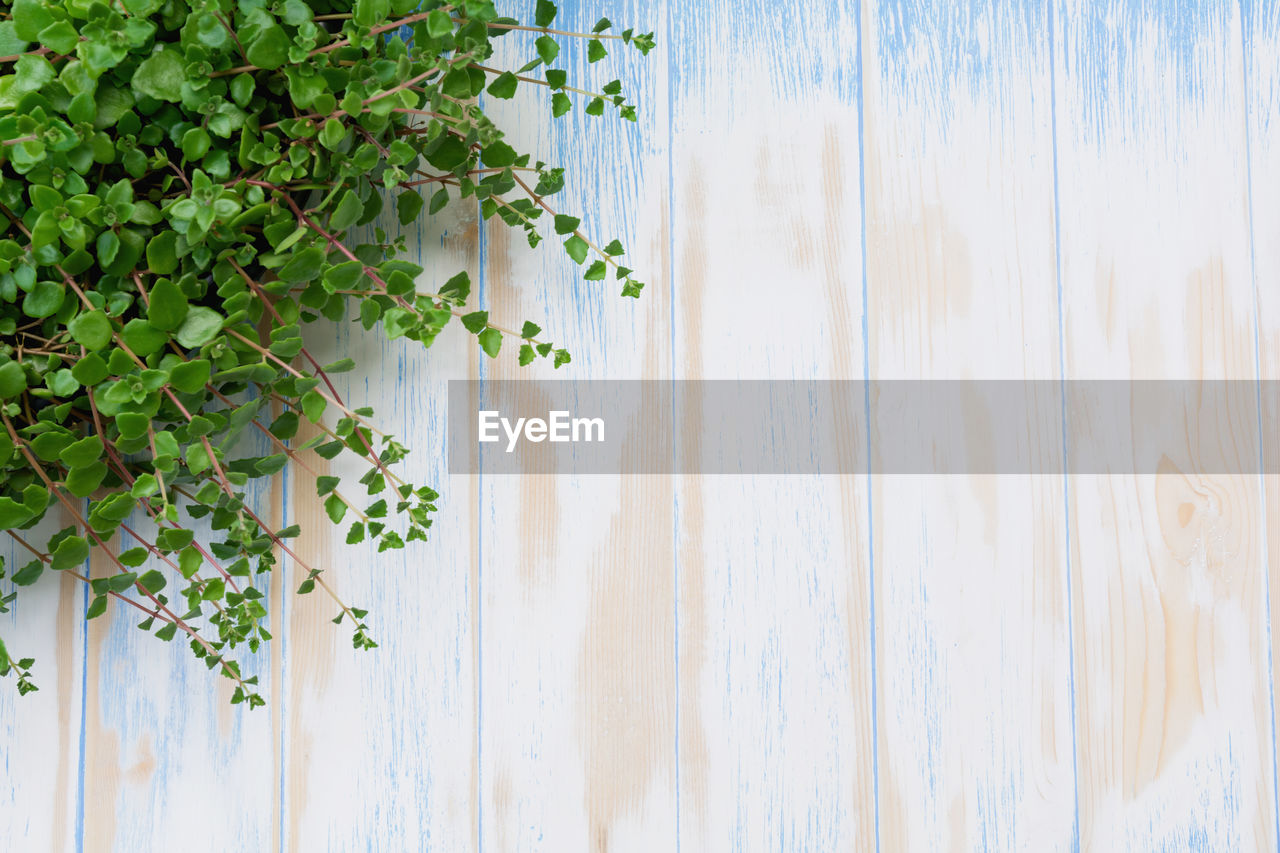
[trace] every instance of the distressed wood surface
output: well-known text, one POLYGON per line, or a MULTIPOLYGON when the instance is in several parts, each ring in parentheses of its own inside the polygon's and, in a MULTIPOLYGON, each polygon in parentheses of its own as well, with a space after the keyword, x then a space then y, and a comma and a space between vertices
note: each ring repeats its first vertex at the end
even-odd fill
MULTIPOLYGON (((1068 480, 1073 587, 1080 833, 1085 849, 1275 849, 1275 801, 1263 544, 1263 501, 1261 477, 1185 476, 1174 461, 1158 475, 1078 477, 1068 480)), ((1236 3, 1211 2, 1180 10, 1157 3, 1138 5, 1109 20, 1090 3, 1062 2, 1053 6, 1061 37, 1055 68, 1065 368, 1068 378, 1255 379, 1258 375, 1248 203, 1249 175, 1240 8, 1236 3)), ((1187 423, 1206 423, 1220 413, 1188 410, 1187 423)), ((1258 447, 1237 445, 1240 453, 1258 454, 1258 447)))
MULTIPOLYGON (((263 514, 311 529, 300 554, 328 571, 344 598, 369 610, 379 650, 354 653, 326 598, 291 594, 302 578, 286 559, 269 592, 274 643, 253 662, 270 705, 254 714, 228 707, 226 691, 184 650, 145 639, 117 607, 86 627, 84 590, 69 577, 26 590, 0 630, 14 656, 37 656, 40 692, 24 699, 0 689, 0 838, 8 850, 491 850, 1275 850, 1278 842, 1274 611, 1280 606, 1280 475, 1187 478, 1175 470, 1143 476, 511 477, 448 475, 444 454, 447 379, 567 376, 587 378, 1280 379, 1280 4, 1273 0, 1050 0, 1046 3, 904 0, 819 2, 579 0, 560 4, 565 29, 586 29, 600 16, 658 31, 659 49, 645 61, 623 50, 596 67, 574 58, 570 76, 623 80, 643 108, 639 127, 609 117, 552 122, 540 91, 489 105, 520 147, 567 167, 570 182, 555 204, 626 244, 649 284, 640 301, 618 299, 612 282, 583 283, 552 241, 531 252, 520 237, 462 210, 404 231, 428 286, 466 268, 495 318, 536 321, 575 355, 563 370, 488 360, 456 329, 426 350, 351 327, 311 337, 322 361, 351 354, 363 371, 340 376, 339 391, 412 448, 406 475, 444 493, 431 541, 386 554, 330 534, 309 478, 292 475, 254 495, 263 514)), ((1263 445, 1239 450, 1280 468, 1280 412, 1264 412, 1263 445)), ((518 66, 533 54, 530 34, 511 34, 493 63, 518 66)), ((674 427, 698 436, 706 412, 676 410, 674 427)), ((835 423, 851 446, 876 446, 871 434, 835 423)), ((1032 437, 1056 451, 1063 433, 1032 437)))
MULTIPOLYGON (((872 496, 878 701, 880 847, 887 850, 1072 849, 1074 820, 1071 687, 1063 485, 1059 476, 876 476, 872 496)), ((1054 379, 1060 376, 1055 256, 1052 89, 1045 8, 1031 8, 1013 16, 977 2, 948 4, 877 2, 864 7, 867 244, 869 375, 882 379, 1054 379)), ((989 440, 980 421, 967 421, 966 444, 978 455, 989 440)), ((1042 453, 1063 441, 1057 429, 1027 438, 1042 453)))

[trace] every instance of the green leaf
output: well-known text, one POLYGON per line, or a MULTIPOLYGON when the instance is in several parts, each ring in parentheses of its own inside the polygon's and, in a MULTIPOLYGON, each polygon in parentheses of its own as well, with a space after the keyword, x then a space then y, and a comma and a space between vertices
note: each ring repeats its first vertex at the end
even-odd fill
POLYGON ((7 361, 0 365, 0 399, 12 399, 23 393, 28 386, 26 375, 20 364, 14 361, 7 361))
POLYGON ((333 523, 337 524, 341 522, 347 511, 347 506, 338 495, 334 494, 328 497, 324 503, 324 508, 328 516, 333 523))
POLYGON ((482 158, 485 166, 499 168, 509 166, 515 163, 517 155, 513 148, 500 140, 497 140, 482 150, 482 158))
POLYGON ((15 23, 10 20, 0 22, 0 55, 16 55, 25 51, 29 41, 18 36, 15 23))
POLYGON ((487 327, 488 321, 488 310, 481 310, 464 315, 460 319, 465 329, 472 334, 478 334, 487 327))
POLYGON ((191 306, 188 311, 186 316, 174 337, 180 345, 189 349, 194 349, 202 346, 213 340, 222 329, 224 318, 214 310, 203 306, 191 306))
POLYGON ((104 462, 98 462, 83 468, 77 468, 69 472, 65 479, 65 484, 68 491, 78 497, 87 498, 99 487, 105 478, 109 470, 104 462))
POLYGON ((85 619, 90 620, 98 617, 105 613, 107 605, 107 596, 105 594, 95 596, 86 610, 85 619))
POLYGON ((118 562, 127 567, 134 568, 141 566, 146 562, 150 555, 150 553, 146 547, 138 546, 122 552, 117 555, 118 562))
POLYGON ((21 39, 27 42, 37 41, 40 30, 53 23, 54 19, 43 0, 16 0, 12 5, 12 19, 15 25, 15 33, 21 39))
POLYGON ((334 118, 329 118, 325 122, 319 135, 319 140, 324 147, 332 151, 337 149, 347 135, 347 129, 340 119, 334 118))
POLYGON ((202 159, 210 149, 212 140, 207 131, 202 128, 198 127, 187 131, 182 138, 181 147, 185 157, 189 160, 193 161, 202 159))
POLYGON ((356 24, 367 27, 373 27, 385 21, 390 10, 389 0, 356 0, 354 7, 354 19, 356 24))
POLYGON ((177 233, 173 231, 161 231, 148 242, 146 250, 146 255, 148 266, 151 272, 160 275, 166 275, 177 269, 178 263, 176 248, 177 233))
POLYGON ((122 437, 126 439, 138 438, 146 434, 151 422, 149 417, 141 412, 135 412, 121 411, 115 415, 115 421, 122 437))
POLYGON ((211 363, 206 359, 196 359, 174 366, 170 371, 169 383, 176 389, 184 393, 194 393, 203 389, 210 380, 211 372, 211 363))
POLYGON ((66 368, 62 368, 45 375, 45 384, 56 397, 68 397, 73 395, 80 389, 80 384, 74 377, 71 370, 66 368))
POLYGON ((464 270, 451 277, 440 289, 439 294, 461 305, 465 304, 470 292, 470 281, 468 273, 464 270))
POLYGON ((535 49, 543 63, 550 65, 557 57, 559 53, 559 45, 552 37, 545 35, 538 38, 535 42, 535 49))
POLYGON ((602 260, 595 260, 589 267, 584 276, 584 280, 589 281, 594 281, 603 280, 606 275, 606 263, 602 260))
POLYGON ((13 573, 11 579, 14 584, 21 586, 28 586, 33 584, 40 578, 43 573, 45 566, 44 561, 37 559, 30 562, 17 571, 13 573))
POLYGON ((134 318, 127 323, 121 333, 121 337, 125 344, 139 357, 145 357, 163 348, 168 340, 168 334, 161 330, 157 329, 148 321, 141 318, 134 318))
POLYGON ((501 72, 489 86, 487 90, 493 96, 500 99, 511 99, 514 95, 516 91, 518 83, 518 79, 515 74, 508 72, 501 72))
POLYGON ((557 13, 557 9, 556 5, 548 0, 538 0, 535 12, 535 25, 538 27, 549 27, 554 21, 557 13))
POLYGON ((265 70, 275 70, 288 62, 290 41, 284 30, 277 25, 271 25, 261 30, 247 46, 246 57, 249 63, 265 70))
POLYGON ((337 361, 324 365, 322 369, 325 373, 332 374, 348 372, 355 368, 355 361, 348 357, 346 357, 337 361))
POLYGON ((163 49, 138 65, 131 79, 131 86, 134 94, 177 103, 181 100, 181 88, 185 80, 185 68, 183 60, 175 50, 163 49))
MULTIPOLYGON (((72 375, 82 386, 89 387, 96 385, 109 375, 107 363, 101 356, 92 352, 77 361, 71 369, 72 375)), ((4 368, 0 366, 0 397, 4 397, 3 376, 4 368)))
POLYGON ((179 571, 183 575, 184 579, 189 580, 196 574, 203 562, 203 558, 198 549, 192 545, 188 545, 179 551, 179 571))
POLYGON ((305 393, 302 397, 300 403, 307 418, 314 423, 320 423, 327 404, 324 396, 313 390, 305 393))
POLYGON ((69 54, 79 42, 79 34, 71 23, 65 20, 53 23, 41 30, 37 38, 40 43, 56 53, 63 54, 69 54))
POLYGON ((68 323, 68 330, 74 340, 89 350, 100 350, 106 347, 112 338, 112 326, 105 313, 101 311, 88 311, 78 315, 68 323))
POLYGON ((399 194, 397 198, 397 217, 401 225, 407 225, 418 217, 423 207, 423 199, 416 189, 409 189, 399 194))
POLYGON ((439 143, 434 149, 425 154, 427 161, 436 168, 445 171, 452 171, 466 162, 470 153, 469 147, 460 139, 452 134, 444 134, 439 143))
POLYGON ((24 524, 31 519, 32 513, 29 508, 8 497, 0 497, 0 527, 11 529, 24 524))
POLYGON ((289 282, 310 282, 319 277, 325 262, 326 254, 323 248, 317 246, 304 249, 294 254, 291 260, 282 267, 277 274, 281 280, 289 282))
POLYGON ((561 214, 556 214, 554 222, 555 230, 557 234, 564 235, 573 233, 579 226, 581 221, 580 218, 561 214))
POLYGON ((69 468, 74 469, 83 468, 91 465, 101 458, 104 448, 101 438, 96 435, 92 435, 74 442, 63 449, 59 455, 60 461, 69 468))
POLYGON ((350 289, 355 286, 363 274, 363 264, 358 261, 350 261, 332 266, 325 270, 323 278, 324 283, 331 292, 350 289))
POLYGON ((535 352, 532 346, 526 343, 521 346, 519 352, 518 362, 520 366, 526 366, 534 360, 535 356, 535 352))
MULTIPOLYGON (((330 218, 329 224, 331 231, 339 232, 344 231, 359 219, 363 211, 363 205, 356 193, 352 190, 347 190, 341 196, 330 218)), ((315 278, 315 273, 302 279, 285 279, 288 280, 311 280, 315 278)), ((323 263, 323 249, 319 258, 323 263)), ((317 267, 316 273, 320 272, 317 267)))
POLYGON ((38 319, 53 315, 61 308, 65 299, 65 289, 62 283, 49 280, 42 280, 37 282, 27 294, 23 302, 23 311, 27 316, 38 319))
POLYGON ((492 358, 496 358, 500 350, 502 341, 502 334, 497 330, 492 328, 488 328, 479 333, 478 339, 483 351, 492 358))
POLYGON ((525 321, 522 326, 521 335, 521 339, 531 339, 536 337, 541 333, 542 329, 535 324, 529 321, 525 321))
POLYGON ((51 554, 50 568, 57 570, 63 570, 75 567, 84 563, 89 558, 89 544, 85 538, 77 536, 68 536, 61 541, 51 554))
POLYGON ((140 498, 146 498, 158 492, 159 488, 158 480, 154 475, 147 473, 143 473, 138 476, 130 490, 131 497, 140 498))
POLYGON ((438 9, 431 12, 427 17, 426 24, 428 35, 433 38, 440 38, 452 32, 453 28, 453 24, 448 13, 438 9))
POLYGON ((591 41, 588 46, 588 63, 594 63, 605 58, 608 54, 607 50, 601 40, 596 39, 591 41))
POLYGON ((105 578, 107 588, 112 591, 118 593, 126 591, 132 588, 138 580, 137 574, 132 572, 122 572, 105 578))
POLYGON ((167 580, 162 573, 156 570, 150 570, 137 578, 137 583, 153 594, 158 593, 164 589, 167 584, 167 580))
POLYGON ((570 111, 572 107, 572 102, 568 96, 562 92, 555 92, 552 97, 552 113, 553 117, 559 117, 570 111))
POLYGON ((201 594, 202 601, 217 601, 223 598, 226 594, 225 581, 219 577, 206 581, 201 594))
POLYGON ((574 260, 574 262, 580 265, 585 261, 589 250, 589 245, 581 237, 574 235, 564 242, 564 246, 568 255, 574 260))

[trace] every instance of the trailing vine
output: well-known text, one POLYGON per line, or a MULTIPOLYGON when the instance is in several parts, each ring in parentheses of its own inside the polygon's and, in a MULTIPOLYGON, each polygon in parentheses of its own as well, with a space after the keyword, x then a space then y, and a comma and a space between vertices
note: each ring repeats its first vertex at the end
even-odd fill
MULTIPOLYGON (((564 187, 564 171, 511 148, 478 99, 510 99, 524 86, 550 96, 550 113, 637 116, 617 79, 594 88, 573 87, 557 64, 563 45, 598 63, 614 46, 650 52, 653 34, 619 33, 603 18, 587 34, 554 29, 555 5, 539 0, 532 23, 499 16, 492 0, 0 0, 0 420, 0 523, 31 559, 7 569, 10 592, 0 591, 0 613, 48 572, 65 573, 90 586, 89 619, 115 604, 141 613, 140 628, 168 641, 182 637, 196 656, 234 682, 233 703, 264 704, 255 679, 231 655, 271 639, 260 578, 287 556, 304 572, 297 592, 323 591, 360 649, 375 647, 363 610, 340 599, 323 566, 307 565, 290 545, 300 528, 273 529, 245 497, 247 484, 290 467, 313 480, 330 522, 344 527, 348 544, 374 540, 380 552, 426 538, 439 495, 394 473, 408 449, 376 427, 372 410, 345 403, 330 377, 357 367, 350 358, 322 365, 302 342, 303 325, 355 318, 365 328, 428 345, 456 320, 490 358, 507 347, 522 366, 543 357, 559 368, 571 358, 533 323, 505 327, 474 303, 465 271, 437 284, 404 258, 405 240, 375 228, 372 243, 356 237, 390 203, 402 225, 461 202, 522 231, 532 247, 551 231, 588 282, 612 281, 625 297, 641 293, 618 240, 599 243, 547 201, 564 187), (511 70, 490 66, 494 39, 514 33, 531 40, 529 63, 511 70), (355 485, 318 472, 312 453, 326 460, 347 453, 367 470, 355 485), (33 535, 40 521, 58 516, 70 523, 43 542, 33 535), (101 550, 111 571, 92 578, 86 566, 92 550, 101 550), (304 420, 320 430, 313 440, 296 438, 304 420), (243 450, 255 434, 264 455, 243 450), (207 524, 213 536, 197 537, 195 523, 207 524)), ((0 676, 12 676, 20 694, 34 691, 33 658, 11 655, 0 640, 0 676)))

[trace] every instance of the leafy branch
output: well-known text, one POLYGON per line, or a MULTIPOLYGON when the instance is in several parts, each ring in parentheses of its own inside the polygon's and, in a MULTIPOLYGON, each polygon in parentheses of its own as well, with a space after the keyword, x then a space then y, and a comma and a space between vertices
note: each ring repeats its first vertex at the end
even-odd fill
MULTIPOLYGON (((544 215, 589 282, 613 269, 625 296, 640 293, 615 239, 601 245, 546 200, 564 188, 563 171, 514 150, 478 102, 482 94, 509 100, 523 87, 549 98, 553 118, 572 110, 571 93, 585 98, 584 114, 599 116, 609 104, 625 119, 637 118, 618 81, 572 87, 559 61, 562 38, 594 65, 619 43, 648 54, 653 33, 615 32, 604 18, 586 33, 554 28, 555 4, 539 0, 531 23, 500 16, 490 0, 280 0, 268 5, 217 0, 178 6, 153 0, 82 3, 69 0, 0 0, 0 448, 0 523, 32 559, 8 572, 0 613, 17 606, 20 589, 65 572, 92 592, 87 618, 98 618, 113 602, 143 615, 138 627, 167 642, 183 636, 193 655, 234 683, 233 703, 263 705, 256 681, 234 656, 271 640, 259 577, 291 562, 300 594, 322 590, 359 649, 374 648, 366 611, 345 601, 334 567, 309 564, 290 541, 304 534, 297 524, 274 530, 248 498, 248 485, 290 467, 313 482, 331 524, 344 526, 346 542, 394 550, 428 537, 440 495, 396 473, 409 449, 379 427, 373 410, 343 399, 333 376, 357 367, 349 357, 324 365, 302 341, 305 326, 356 319, 364 329, 429 345, 450 326, 460 326, 492 358, 511 340, 521 365, 546 357, 557 368, 572 360, 536 323, 493 320, 473 299, 465 271, 438 282, 403 257, 406 241, 380 227, 385 208, 402 227, 460 202, 521 231, 536 246, 544 215), (531 61, 510 71, 492 66, 495 38, 529 38, 531 61), (53 508, 71 521, 41 545, 30 532, 53 508), (346 453, 365 473, 344 483, 321 463, 346 453), (95 550, 104 556, 105 573, 86 568, 95 550), (315 438, 298 438, 303 421, 315 424, 315 438)), ((35 691, 31 658, 12 658, 0 642, 0 678, 12 675, 20 693, 35 691)))

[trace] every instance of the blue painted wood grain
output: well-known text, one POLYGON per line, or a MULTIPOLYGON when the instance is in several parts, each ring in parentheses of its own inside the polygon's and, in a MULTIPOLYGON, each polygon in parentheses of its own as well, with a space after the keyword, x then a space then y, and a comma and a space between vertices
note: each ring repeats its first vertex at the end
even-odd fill
MULTIPOLYGON (((1188 490, 1159 478, 1152 482, 1070 482, 1076 564, 1075 612, 1082 845, 1095 848, 1205 849, 1275 846, 1274 743, 1263 493, 1257 478, 1206 478, 1188 490), (1181 514, 1174 524, 1165 513, 1174 505, 1181 514), (1225 696, 1218 679, 1233 683, 1225 696)), ((1061 32, 1056 103, 1067 375, 1121 375, 1251 379, 1259 376, 1256 305, 1250 259, 1249 180, 1241 6, 1234 3, 1053 4, 1061 32)))

